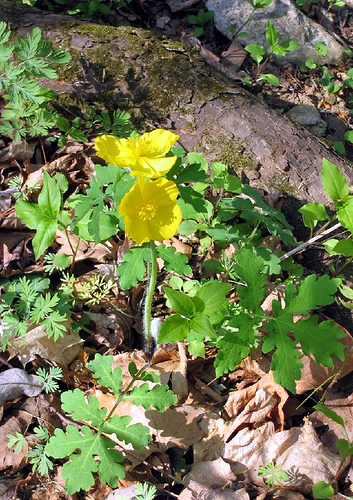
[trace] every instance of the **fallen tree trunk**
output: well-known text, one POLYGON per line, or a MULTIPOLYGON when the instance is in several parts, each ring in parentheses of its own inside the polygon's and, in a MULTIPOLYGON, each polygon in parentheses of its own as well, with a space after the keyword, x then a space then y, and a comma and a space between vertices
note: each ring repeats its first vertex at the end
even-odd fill
POLYGON ((306 129, 295 124, 271 109, 259 99, 240 87, 233 81, 204 62, 196 49, 191 49, 179 42, 160 40, 149 32, 129 27, 117 28, 81 22, 68 16, 61 16, 42 12, 30 7, 3 0, 0 6, 0 18, 10 23, 11 28, 23 35, 35 26, 41 27, 43 34, 71 52, 72 60, 65 68, 61 69, 59 81, 51 82, 52 88, 59 94, 58 103, 71 110, 81 112, 90 104, 100 109, 105 107, 111 110, 119 108, 130 112, 135 126, 139 131, 156 126, 170 129, 180 134, 180 143, 187 149, 202 152, 211 161, 217 160, 226 163, 246 181, 268 192, 278 191, 287 194, 293 200, 328 202, 321 186, 321 165, 323 156, 337 164, 349 181, 353 180, 352 165, 337 155, 321 140, 306 129))

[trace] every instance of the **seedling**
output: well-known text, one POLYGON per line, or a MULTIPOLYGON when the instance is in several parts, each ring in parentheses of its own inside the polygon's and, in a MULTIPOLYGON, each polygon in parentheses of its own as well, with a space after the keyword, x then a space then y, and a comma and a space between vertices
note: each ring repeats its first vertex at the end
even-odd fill
POLYGON ((205 31, 205 28, 208 23, 213 17, 213 11, 205 11, 202 9, 200 9, 195 17, 195 15, 188 15, 187 20, 188 18, 188 22, 192 25, 196 25, 197 26, 193 31, 194 36, 198 38, 199 37, 203 36, 205 31))

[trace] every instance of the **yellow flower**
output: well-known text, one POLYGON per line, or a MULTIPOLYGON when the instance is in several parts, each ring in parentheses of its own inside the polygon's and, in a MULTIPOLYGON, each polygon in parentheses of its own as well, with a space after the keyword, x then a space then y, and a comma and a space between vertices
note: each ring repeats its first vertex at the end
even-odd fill
POLYGON ((152 132, 126 139, 118 139, 111 135, 104 135, 100 136, 96 139, 95 144, 98 156, 104 159, 109 163, 122 167, 131 167, 131 175, 140 175, 154 179, 164 175, 172 168, 177 158, 176 156, 164 157, 179 138, 179 136, 169 131, 161 129, 157 129, 152 132))
POLYGON ((164 178, 160 178, 153 181, 145 181, 141 177, 123 198, 119 206, 119 214, 125 216, 125 231, 126 235, 138 244, 150 241, 161 241, 172 237, 177 230, 182 219, 182 214, 180 208, 175 201, 179 193, 175 183, 164 178))

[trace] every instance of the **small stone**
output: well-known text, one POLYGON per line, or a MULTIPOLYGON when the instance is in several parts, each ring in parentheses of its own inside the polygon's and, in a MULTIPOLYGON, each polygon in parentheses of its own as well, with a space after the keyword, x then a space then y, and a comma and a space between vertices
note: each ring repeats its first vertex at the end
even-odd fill
POLYGON ((337 41, 319 24, 307 17, 301 10, 297 8, 293 0, 277 0, 265 8, 258 9, 249 23, 241 29, 246 20, 253 11, 249 3, 243 0, 207 0, 206 5, 208 10, 214 10, 214 22, 217 29, 230 40, 239 29, 247 34, 236 39, 243 45, 256 43, 263 45, 267 51, 269 47, 265 34, 268 21, 269 19, 278 31, 279 43, 289 39, 297 41, 300 45, 298 49, 292 52, 287 52, 286 56, 272 55, 278 65, 292 64, 303 65, 308 58, 316 58, 315 46, 317 42, 325 42, 328 48, 326 56, 321 56, 318 60, 320 64, 334 63, 340 60, 343 54, 343 46, 337 41))
POLYGON ((315 107, 304 104, 295 106, 289 110, 285 115, 294 121, 295 121, 307 127, 314 133, 319 136, 322 136, 326 133, 327 124, 323 119, 322 121, 320 113, 315 107))
POLYGON ((170 17, 168 16, 162 16, 158 18, 157 17, 156 23, 156 27, 160 29, 164 29, 166 24, 170 21, 170 17))

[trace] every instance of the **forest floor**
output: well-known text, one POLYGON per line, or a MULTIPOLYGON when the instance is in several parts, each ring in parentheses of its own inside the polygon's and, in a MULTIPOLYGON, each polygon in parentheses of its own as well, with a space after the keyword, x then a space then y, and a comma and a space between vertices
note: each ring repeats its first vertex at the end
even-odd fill
MULTIPOLYGON (((0 426, 0 496, 1 500, 20 499, 94 499, 135 498, 128 488, 139 482, 157 486, 157 498, 205 499, 212 500, 267 498, 297 500, 312 498, 311 485, 320 477, 333 478, 337 500, 352 497, 353 469, 349 458, 341 464, 335 442, 346 437, 340 424, 312 408, 323 399, 346 422, 350 444, 353 440, 353 384, 351 368, 353 345, 350 333, 341 324, 346 350, 346 362, 335 359, 334 369, 318 367, 310 356, 303 356, 302 378, 297 384, 297 395, 289 392, 276 382, 270 369, 270 358, 255 348, 232 373, 216 378, 214 369, 215 348, 206 347, 205 357, 190 355, 181 343, 160 347, 153 356, 152 370, 178 394, 179 403, 165 412, 151 415, 142 408, 123 401, 118 414, 132 416, 132 423, 143 423, 153 433, 153 443, 139 451, 127 449, 125 462, 127 474, 119 483, 120 493, 97 479, 90 491, 71 494, 65 493, 65 482, 61 475, 63 461, 57 460, 45 476, 33 469, 29 452, 42 440, 33 429, 39 425, 51 432, 74 422, 61 408, 60 395, 66 390, 81 389, 86 394, 96 396, 100 406, 110 409, 115 405, 115 396, 101 389, 88 366, 96 353, 113 356, 114 367, 121 367, 123 384, 129 381, 128 365, 132 360, 139 370, 147 362, 142 347, 141 311, 146 283, 142 282, 125 291, 119 290, 113 270, 116 263, 130 247, 128 239, 113 236, 107 244, 79 241, 76 235, 69 234, 69 243, 63 231, 58 231, 50 251, 69 253, 75 247, 76 263, 73 273, 76 302, 68 333, 55 342, 47 339, 46 331, 41 326, 30 324, 25 343, 16 341, 0 355, 0 396, 2 415, 0 426), (49 369, 57 366, 62 369, 62 378, 58 380, 58 390, 45 394, 32 376, 41 368, 49 369), (87 283, 98 273, 112 278, 101 300, 92 300, 94 292, 87 283), (277 479, 274 483, 260 479, 254 472, 272 461, 283 464, 283 468, 265 476, 277 479), (23 434, 27 440, 23 446, 9 449, 7 435, 23 434), (244 468, 238 447, 244 447, 248 469, 244 468), (296 470, 302 463, 308 469, 305 478, 296 470), (80 323, 83 327, 79 334, 73 325, 80 323), (218 451, 226 444, 232 444, 222 450, 222 458, 218 451), (238 435, 238 444, 232 441, 238 435)), ((344 142, 344 133, 352 124, 353 101, 349 100, 351 91, 330 95, 318 79, 323 75, 321 70, 280 69, 268 62, 266 71, 276 74, 280 81, 278 89, 259 82, 248 89, 283 114, 295 104, 309 104, 317 108, 328 125, 326 139, 332 142, 344 142)), ((101 22, 117 26, 123 22, 152 31, 160 36, 195 44, 194 27, 187 18, 205 8, 205 2, 186 0, 182 7, 178 0, 135 0, 112 15, 101 15, 101 22)), ((49 286, 52 293, 60 283, 60 273, 50 275, 43 259, 35 261, 31 244, 34 232, 22 225, 20 239, 13 226, 15 198, 1 205, 1 218, 11 222, 2 225, 0 237, 2 248, 1 293, 5 291, 9 279, 27 276, 36 277, 39 293, 49 286)), ((233 64, 233 73, 239 75, 239 83, 247 74, 256 79, 256 66, 215 29, 211 19, 199 41, 206 61, 219 69, 233 64)), ((347 46, 353 50, 353 10, 346 8, 333 10, 328 15, 316 5, 309 3, 305 13, 328 25, 347 46)), ((221 253, 220 247, 205 253, 201 240, 173 237, 169 244, 188 257, 192 272, 187 279, 191 282, 202 277, 201 265, 207 259, 221 253)), ((1 190, 6 191, 12 178, 25 169, 20 160, 13 161, 10 149, 5 168, 1 168, 1 190)), ((154 305, 157 315, 165 319, 169 312, 162 294, 162 278, 168 277, 168 271, 160 261, 160 274, 154 305)), ((67 147, 62 145, 54 162, 47 158, 51 173, 65 172, 65 156, 78 145, 71 140, 67 147)), ((83 192, 88 186, 93 170, 92 160, 86 158, 80 168, 84 174, 76 192, 83 192)), ((341 81, 353 61, 352 57, 330 69, 335 80, 341 81)), ((43 165, 40 155, 31 157, 30 165, 32 180, 43 165)), ((53 5, 48 0, 38 0, 36 6, 46 11, 53 5)), ((353 146, 346 145, 347 160, 353 159, 353 146)), ((57 3, 54 11, 65 12, 68 5, 57 3)), ((12 143, 7 138, 2 138, 3 149, 12 143)), ((274 295, 283 299, 283 294, 274 289, 274 295)), ((268 300, 262 309, 271 311, 268 300)), ((268 246, 275 248, 275 243, 268 238, 268 246)), ((103 290, 102 280, 95 290, 103 290)), ((337 299, 334 307, 341 307, 337 299)), ((70 277, 64 283, 69 287, 70 277)), ((227 248, 229 255, 235 250, 227 248)))

